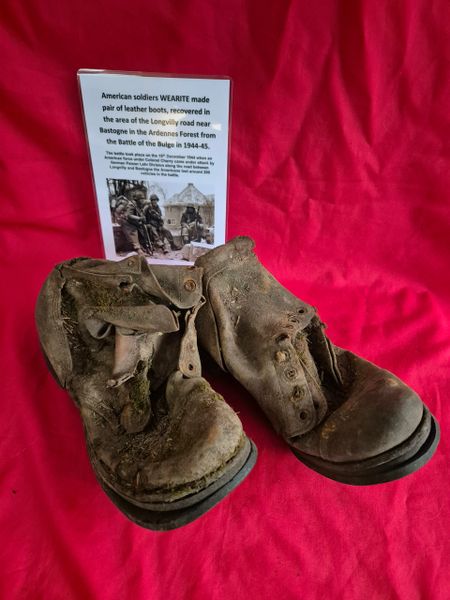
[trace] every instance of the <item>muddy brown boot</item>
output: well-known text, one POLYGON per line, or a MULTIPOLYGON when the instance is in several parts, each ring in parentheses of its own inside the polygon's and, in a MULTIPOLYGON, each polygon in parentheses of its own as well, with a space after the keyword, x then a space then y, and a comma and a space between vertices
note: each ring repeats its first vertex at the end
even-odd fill
POLYGON ((358 485, 381 483, 402 477, 416 470, 429 460, 436 448, 439 438, 439 429, 436 421, 416 393, 395 376, 350 352, 334 346, 325 335, 323 326, 314 309, 297 298, 279 284, 260 263, 254 253, 252 239, 239 237, 197 259, 196 264, 204 269, 204 292, 208 303, 200 310, 197 322, 200 343, 222 368, 230 372, 256 399, 276 429, 288 443, 298 458, 311 468, 332 479, 346 483, 358 485))
POLYGON ((61 386, 68 390, 78 406, 83 420, 88 451, 97 478, 112 501, 133 521, 149 529, 166 530, 181 526, 197 518, 230 492, 250 471, 256 459, 256 448, 243 432, 241 422, 235 413, 201 376, 195 325, 196 314, 204 301, 202 295, 201 268, 149 266, 145 260, 136 256, 118 262, 77 258, 58 265, 46 280, 37 302, 36 317, 41 344, 52 373, 61 386))

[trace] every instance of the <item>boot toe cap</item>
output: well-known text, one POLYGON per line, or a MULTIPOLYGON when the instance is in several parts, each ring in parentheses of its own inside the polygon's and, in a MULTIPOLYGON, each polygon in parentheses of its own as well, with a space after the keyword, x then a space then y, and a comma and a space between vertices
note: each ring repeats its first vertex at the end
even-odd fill
POLYGON ((394 376, 382 371, 378 377, 370 379, 365 385, 358 386, 354 393, 333 413, 328 417, 320 428, 319 452, 321 458, 335 462, 345 462, 360 461, 372 458, 389 451, 403 443, 411 437, 420 425, 423 416, 424 406, 418 395, 394 376))
POLYGON ((179 490, 182 496, 185 492, 185 486, 191 487, 193 491, 206 485, 221 475, 226 469, 227 462, 231 460, 237 453, 242 445, 245 438, 240 420, 234 412, 217 394, 217 398, 210 397, 208 402, 199 398, 188 407, 176 431, 174 431, 168 445, 168 450, 159 461, 148 460, 143 466, 142 470, 149 487, 155 490, 160 489, 171 489, 174 495, 178 493, 174 490, 179 490))
POLYGON ((241 423, 237 415, 202 377, 184 381, 181 377, 169 402, 173 405, 165 419, 160 422, 156 428, 136 434, 128 434, 112 443, 110 437, 101 437, 97 439, 95 455, 102 462, 97 464, 108 484, 120 494, 144 506, 148 502, 170 502, 203 489, 226 473, 230 462, 243 450, 246 440, 241 423))

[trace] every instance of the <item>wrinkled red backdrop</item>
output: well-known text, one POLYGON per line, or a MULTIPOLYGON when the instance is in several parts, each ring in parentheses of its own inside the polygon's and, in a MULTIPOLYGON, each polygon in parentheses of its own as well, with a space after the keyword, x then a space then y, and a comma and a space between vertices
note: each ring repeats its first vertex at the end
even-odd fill
POLYGON ((1 106, 0 141, 1 253, 0 590, 1 598, 207 600, 260 598, 445 600, 450 597, 449 482, 449 387, 450 229, 449 106, 450 15, 448 2, 288 1, 267 2, 230 0, 69 2, 4 0, 0 6, 1 106), (232 76, 234 83, 229 199, 229 237, 245 233, 255 238, 260 259, 287 287, 318 308, 332 339, 395 372, 418 391, 441 423, 442 441, 434 458, 424 469, 398 482, 367 488, 354 488, 329 481, 301 465, 274 432, 247 392, 224 375, 213 375, 214 384, 240 414, 246 430, 259 447, 259 461, 250 476, 211 512, 183 529, 161 534, 138 528, 113 507, 96 482, 86 454, 79 415, 66 394, 53 382, 39 352, 32 310, 41 283, 56 262, 75 256, 102 254, 75 72, 83 68, 232 76))

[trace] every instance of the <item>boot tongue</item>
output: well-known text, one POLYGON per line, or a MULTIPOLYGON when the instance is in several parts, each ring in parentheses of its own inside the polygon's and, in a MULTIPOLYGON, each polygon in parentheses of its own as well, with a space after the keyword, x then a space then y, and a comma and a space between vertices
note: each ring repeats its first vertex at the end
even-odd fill
POLYGON ((138 334, 125 329, 116 328, 115 336, 114 361, 112 372, 112 378, 108 382, 108 387, 116 387, 121 385, 126 381, 135 376, 137 366, 142 357, 143 351, 147 341, 147 334, 138 334))

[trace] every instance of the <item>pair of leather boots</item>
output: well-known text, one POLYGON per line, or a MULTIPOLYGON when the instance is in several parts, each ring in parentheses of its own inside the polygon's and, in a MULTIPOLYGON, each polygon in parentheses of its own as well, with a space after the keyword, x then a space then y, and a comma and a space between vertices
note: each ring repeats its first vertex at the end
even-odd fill
POLYGON ((190 522, 211 508, 245 478, 255 463, 257 453, 254 444, 245 434, 238 416, 202 376, 197 339, 218 364, 246 387, 299 460, 322 475, 347 484, 364 485, 394 480, 417 470, 432 456, 440 437, 437 423, 415 392, 391 373, 331 343, 314 308, 292 295, 271 276, 254 255, 252 239, 240 236, 200 257, 193 267, 149 265, 143 257, 133 256, 119 262, 79 258, 60 263, 49 275, 38 297, 36 316, 41 345, 53 376, 73 397, 83 418, 88 452, 97 477, 105 492, 124 514, 139 525, 156 530, 169 530, 190 522))

